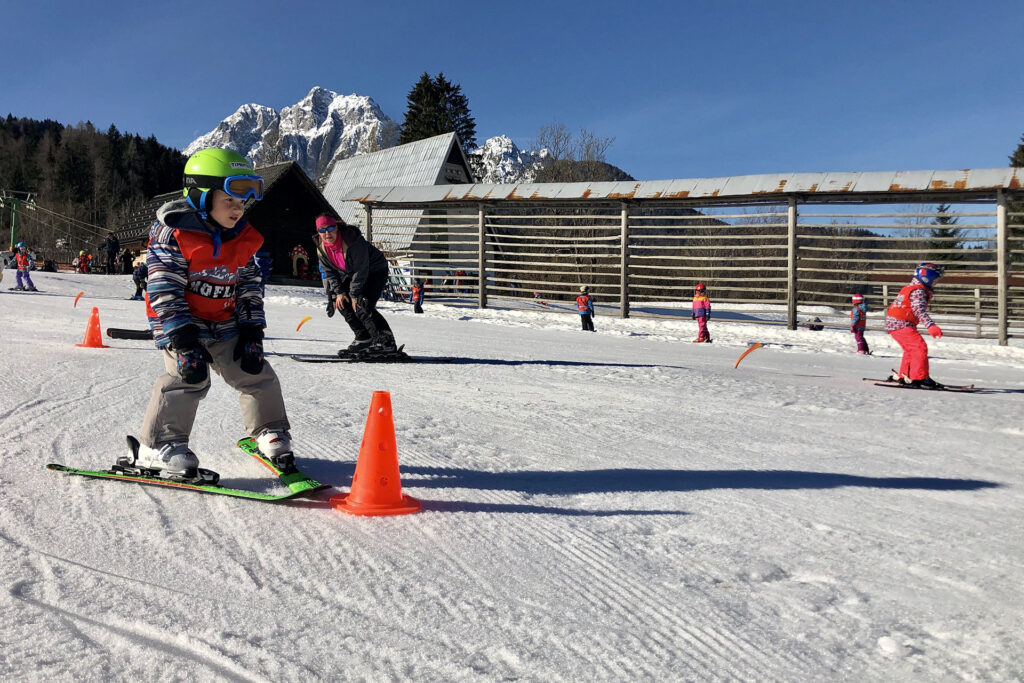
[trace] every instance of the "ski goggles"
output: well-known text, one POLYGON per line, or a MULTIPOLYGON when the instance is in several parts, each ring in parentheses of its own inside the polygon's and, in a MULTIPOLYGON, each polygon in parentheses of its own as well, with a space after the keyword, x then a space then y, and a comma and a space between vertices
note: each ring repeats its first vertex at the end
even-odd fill
POLYGON ((262 177, 255 175, 237 175, 224 178, 212 176, 190 175, 185 178, 186 187, 221 189, 230 196, 240 199, 249 199, 262 200, 264 188, 264 182, 262 177))

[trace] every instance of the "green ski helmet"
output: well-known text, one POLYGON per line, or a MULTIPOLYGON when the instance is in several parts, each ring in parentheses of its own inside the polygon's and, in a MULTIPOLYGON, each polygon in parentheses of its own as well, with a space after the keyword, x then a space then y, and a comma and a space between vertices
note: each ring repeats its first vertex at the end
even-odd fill
POLYGON ((195 153, 186 161, 183 179, 183 195, 191 206, 205 219, 210 206, 210 196, 213 190, 220 189, 233 197, 244 199, 253 198, 257 200, 262 199, 263 191, 263 179, 255 173, 253 165, 243 156, 230 150, 219 148, 206 148, 195 153))

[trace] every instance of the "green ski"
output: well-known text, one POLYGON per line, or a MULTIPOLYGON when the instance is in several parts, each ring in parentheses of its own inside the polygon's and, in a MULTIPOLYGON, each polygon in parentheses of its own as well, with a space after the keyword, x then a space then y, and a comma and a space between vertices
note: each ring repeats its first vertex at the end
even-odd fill
POLYGON ((270 470, 295 494, 318 490, 329 487, 299 471, 284 472, 280 469, 270 460, 262 455, 258 449, 256 441, 251 437, 246 437, 236 442, 239 448, 254 458, 270 470))

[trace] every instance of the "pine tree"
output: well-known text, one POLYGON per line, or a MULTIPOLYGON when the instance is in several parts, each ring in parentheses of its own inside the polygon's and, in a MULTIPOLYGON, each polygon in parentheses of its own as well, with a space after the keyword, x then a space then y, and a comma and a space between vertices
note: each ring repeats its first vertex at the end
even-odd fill
POLYGON ((465 149, 476 147, 475 122, 470 112, 468 98, 462 93, 461 86, 446 79, 442 72, 432 79, 428 73, 424 72, 407 96, 408 106, 397 143, 404 144, 455 131, 465 149))
POLYGON ((1008 157, 1011 167, 1024 167, 1024 134, 1021 137, 1021 142, 1017 147, 1013 154, 1008 157))
POLYGON ((928 244, 928 248, 937 252, 929 256, 930 261, 943 262, 959 261, 964 259, 964 253, 943 253, 936 251, 954 249, 962 251, 964 244, 962 240, 963 230, 955 226, 959 218, 948 215, 951 208, 949 204, 939 204, 936 208, 937 217, 932 220, 932 224, 936 226, 930 230, 930 240, 928 244))

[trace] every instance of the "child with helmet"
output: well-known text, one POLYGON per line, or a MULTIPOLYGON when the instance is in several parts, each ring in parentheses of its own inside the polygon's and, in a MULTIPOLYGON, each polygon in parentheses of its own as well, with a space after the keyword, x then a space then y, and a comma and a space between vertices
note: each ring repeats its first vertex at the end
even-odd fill
POLYGON ((863 295, 855 292, 852 296, 851 323, 851 333, 854 335, 857 346, 857 353, 869 355, 870 351, 864 336, 866 327, 867 315, 867 307, 863 295))
POLYGON ((328 299, 327 315, 332 317, 334 309, 340 312, 356 338, 347 348, 338 351, 339 357, 362 356, 400 356, 392 330, 376 306, 389 280, 389 265, 383 253, 363 237, 358 228, 328 215, 321 215, 315 221, 318 261, 328 299))
POLYGON ((579 288, 580 294, 577 298, 576 301, 582 325, 582 331, 596 332, 593 322, 594 310, 593 300, 590 295, 588 286, 584 285, 579 288))
POLYGON ((914 276, 908 285, 902 288, 887 310, 886 329, 902 348, 903 354, 899 372, 892 375, 893 380, 923 388, 936 389, 943 386, 930 378, 927 345, 917 329, 918 324, 924 324, 930 335, 937 339, 942 337, 942 330, 931 318, 926 310, 933 295, 932 289, 936 280, 944 275, 944 268, 933 263, 927 262, 919 265, 915 270, 914 276))
POLYGON ((424 288, 422 280, 416 279, 411 287, 410 300, 414 307, 414 313, 419 314, 423 313, 422 305, 424 297, 424 288))
POLYGON ((691 310, 691 318, 696 320, 698 324, 698 336, 693 343, 711 343, 712 341, 707 328, 707 322, 710 318, 711 308, 704 283, 698 283, 695 288, 695 294, 692 301, 691 310))
POLYGON ((13 289, 17 291, 27 291, 34 292, 38 291, 31 279, 30 272, 35 266, 35 262, 33 256, 29 251, 26 243, 22 241, 17 243, 12 249, 14 253, 14 259, 17 271, 16 274, 16 285, 13 289))
POLYGON ((245 199, 261 200, 264 182, 246 158, 227 149, 209 148, 194 153, 185 164, 183 197, 161 205, 152 229, 146 259, 148 271, 147 295, 152 311, 150 322, 156 346, 162 349, 165 373, 156 380, 142 424, 137 466, 161 470, 164 475, 187 480, 197 477, 198 458, 188 445, 198 405, 209 391, 211 366, 238 394, 245 428, 256 440, 260 451, 284 472, 295 470, 288 421, 278 377, 264 357, 263 342, 265 322, 260 273, 253 258, 264 239, 244 217, 245 199))

